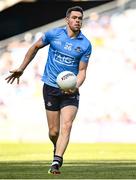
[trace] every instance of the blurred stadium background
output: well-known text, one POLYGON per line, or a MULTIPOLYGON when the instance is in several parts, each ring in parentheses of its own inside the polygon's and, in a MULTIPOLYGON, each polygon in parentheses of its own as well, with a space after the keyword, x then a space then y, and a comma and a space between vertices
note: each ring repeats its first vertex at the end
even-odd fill
MULTIPOLYGON (((71 138, 71 142, 87 142, 91 143, 98 142, 136 143, 136 94, 136 37, 136 0, 116 0, 103 3, 105 1, 94 1, 101 4, 94 7, 86 8, 85 4, 89 2, 91 6, 92 1, 71 2, 82 6, 83 4, 85 11, 85 18, 82 30, 91 42, 93 46, 93 50, 88 69, 86 82, 81 88, 81 99, 79 111, 74 123, 71 138)), ((10 29, 5 29, 0 25, 1 32, 0 51, 0 142, 48 142, 48 131, 42 95, 42 87, 41 76, 43 72, 44 66, 46 60, 48 47, 39 51, 33 62, 29 65, 21 79, 20 85, 11 85, 6 83, 5 78, 9 73, 9 70, 16 68, 22 61, 27 50, 42 34, 44 32, 51 28, 58 26, 63 26, 65 23, 64 19, 65 15, 64 13, 63 16, 53 22, 49 22, 38 27, 19 33, 19 30, 16 35, 7 38, 5 32, 11 34, 10 29)), ((8 10, 11 1, 4 1, 0 0, 0 23, 6 22, 6 18, 2 21, 3 14, 2 13, 8 10)), ((64 11, 69 4, 65 2, 64 11)), ((18 0, 19 5, 22 2, 18 0)), ((11 29, 14 29, 10 23, 11 29)))

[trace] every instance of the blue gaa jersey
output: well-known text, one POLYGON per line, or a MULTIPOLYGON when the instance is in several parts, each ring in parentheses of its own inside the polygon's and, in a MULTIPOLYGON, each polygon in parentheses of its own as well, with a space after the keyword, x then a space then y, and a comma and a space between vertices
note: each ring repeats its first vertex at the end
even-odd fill
POLYGON ((78 36, 75 38, 70 38, 67 33, 67 29, 65 28, 56 28, 47 32, 42 36, 42 40, 45 46, 46 45, 50 44, 49 49, 48 56, 44 72, 42 77, 42 81, 48 85, 55 87, 59 87, 58 86, 56 82, 56 79, 59 73, 63 71, 72 71, 76 76, 78 73, 78 69, 80 61, 82 61, 86 63, 88 63, 89 58, 91 54, 92 48, 92 47, 89 40, 80 32, 78 36))

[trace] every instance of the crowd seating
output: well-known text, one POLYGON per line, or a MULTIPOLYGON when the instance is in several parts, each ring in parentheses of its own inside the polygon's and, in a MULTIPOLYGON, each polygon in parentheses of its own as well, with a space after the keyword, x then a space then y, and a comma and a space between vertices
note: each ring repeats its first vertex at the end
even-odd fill
MULTIPOLYGON (((93 49, 87 73, 87 78, 84 84, 81 88, 81 99, 80 108, 75 123, 75 134, 71 137, 76 141, 80 140, 74 135, 85 128, 88 136, 85 141, 126 141, 136 141, 136 134, 134 130, 136 125, 136 98, 135 94, 136 90, 136 55, 135 51, 136 45, 136 35, 135 37, 136 27, 135 19, 136 13, 136 9, 129 8, 120 12, 116 11, 113 13, 100 14, 96 12, 92 12, 84 24, 82 30, 84 33, 92 43, 93 49), (124 137, 125 133, 128 129, 126 128, 131 128, 131 135, 128 135, 128 138, 124 137), (115 137, 114 131, 118 131, 115 137), (106 134, 110 132, 111 136, 106 134)), ((20 85, 13 85, 7 84, 4 78, 9 75, 9 70, 17 68, 22 61, 28 49, 42 34, 41 32, 37 32, 34 36, 31 32, 27 32, 24 37, 24 39, 13 41, 0 50, 0 102, 0 130, 3 134, 0 139, 8 139, 10 135, 11 140, 30 140, 34 138, 40 140, 47 139, 46 126, 44 107, 42 96, 42 85, 41 78, 46 60, 47 56, 48 47, 40 50, 34 60, 27 68, 20 80, 20 85), (27 132, 30 135, 26 136, 27 132), (36 135, 33 134, 37 131, 36 135)), ((85 140, 83 135, 80 141, 85 140)))

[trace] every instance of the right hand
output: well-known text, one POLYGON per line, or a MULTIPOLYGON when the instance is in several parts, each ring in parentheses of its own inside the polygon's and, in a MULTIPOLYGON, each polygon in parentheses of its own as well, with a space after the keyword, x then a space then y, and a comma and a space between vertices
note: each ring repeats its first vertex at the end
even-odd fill
POLYGON ((24 73, 22 72, 24 71, 18 69, 10 71, 8 72, 13 73, 6 78, 4 79, 8 81, 6 82, 12 84, 16 78, 17 80, 17 84, 19 84, 19 80, 20 76, 24 73))

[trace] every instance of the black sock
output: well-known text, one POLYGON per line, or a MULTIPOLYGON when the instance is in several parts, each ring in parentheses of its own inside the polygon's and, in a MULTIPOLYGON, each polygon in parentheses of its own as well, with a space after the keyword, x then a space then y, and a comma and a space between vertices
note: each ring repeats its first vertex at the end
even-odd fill
POLYGON ((54 155, 54 157, 52 165, 56 164, 60 165, 58 166, 61 167, 63 163, 63 157, 56 155, 54 155))
POLYGON ((54 145, 54 151, 53 152, 55 156, 56 146, 56 145, 54 145))

